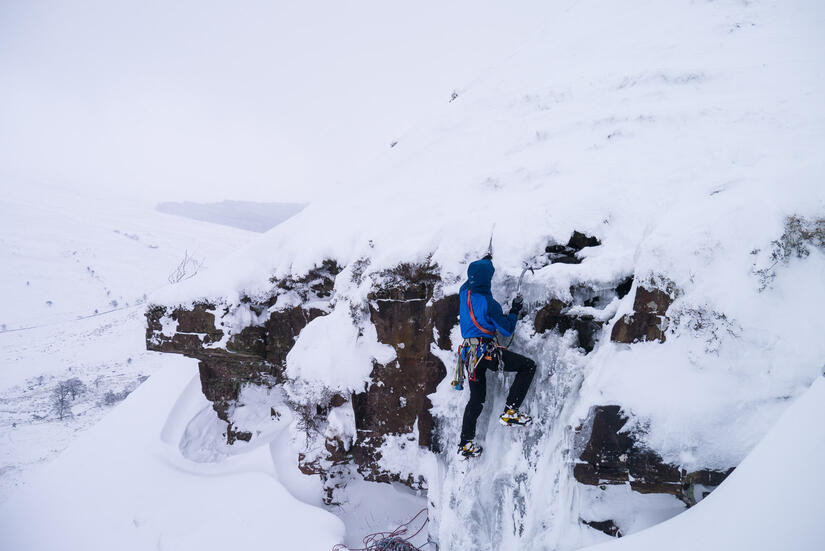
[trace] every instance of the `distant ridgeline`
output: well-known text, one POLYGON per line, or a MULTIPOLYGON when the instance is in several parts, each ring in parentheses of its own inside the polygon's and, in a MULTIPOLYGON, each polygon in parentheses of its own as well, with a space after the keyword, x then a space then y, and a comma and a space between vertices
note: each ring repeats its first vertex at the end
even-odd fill
POLYGON ((156 209, 161 212, 212 223, 225 225, 254 232, 266 232, 301 211, 307 205, 303 203, 268 203, 226 200, 218 203, 175 202, 165 202, 157 204, 156 209))

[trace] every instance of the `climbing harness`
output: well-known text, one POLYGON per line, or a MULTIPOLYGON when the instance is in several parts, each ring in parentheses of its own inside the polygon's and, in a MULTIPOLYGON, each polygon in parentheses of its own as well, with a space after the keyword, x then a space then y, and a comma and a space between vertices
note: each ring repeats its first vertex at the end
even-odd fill
MULTIPOLYGON (((454 375, 451 385, 455 390, 463 390, 465 375, 465 371, 469 380, 474 382, 476 380, 475 373, 476 366, 481 359, 491 360, 496 359, 499 364, 501 360, 501 355, 499 349, 507 349, 512 344, 515 334, 515 330, 506 345, 502 346, 497 341, 496 332, 482 326, 475 316, 471 299, 471 292, 468 288, 466 298, 470 319, 477 329, 489 337, 463 339, 457 350, 457 357, 454 375)), ((521 273, 517 283, 516 296, 518 297, 523 279, 527 271, 534 273, 534 268, 530 266, 525 266, 521 273)), ((492 237, 490 248, 492 246, 492 237)))
POLYGON ((489 338, 473 338, 465 339, 458 348, 456 365, 454 377, 451 385, 457 390, 462 390, 466 371, 470 381, 475 381, 475 369, 479 361, 483 358, 492 359, 492 353, 496 345, 495 339, 496 333, 482 326, 478 321, 474 313, 471 298, 471 292, 468 288, 466 297, 470 318, 477 329, 483 333, 490 336, 489 338))
POLYGON ((482 359, 489 360, 494 360, 498 363, 501 361, 499 349, 502 348, 494 339, 486 338, 469 338, 464 340, 459 346, 457 352, 457 358, 454 376, 453 380, 451 384, 455 390, 462 390, 465 377, 474 383, 476 380, 476 368, 478 364, 482 359))
POLYGON ((424 528, 428 522, 428 518, 426 518, 427 508, 420 511, 409 521, 401 525, 391 532, 377 532, 366 536, 362 539, 364 547, 355 549, 349 548, 342 544, 338 544, 333 547, 332 551, 420 551, 431 543, 429 541, 421 547, 414 546, 410 541, 418 535, 424 528), (405 537, 411 526, 422 514, 426 516, 421 526, 411 535, 405 537))

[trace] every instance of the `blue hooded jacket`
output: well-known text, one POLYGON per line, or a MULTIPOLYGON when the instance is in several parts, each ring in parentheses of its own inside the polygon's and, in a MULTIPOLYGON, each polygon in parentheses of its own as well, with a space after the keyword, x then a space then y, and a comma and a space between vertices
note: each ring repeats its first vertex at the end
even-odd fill
POLYGON ((480 337, 494 338, 496 330, 505 337, 513 334, 517 321, 517 315, 513 313, 504 316, 501 305, 494 299, 491 293, 491 282, 494 271, 492 261, 485 258, 471 263, 468 268, 468 280, 460 287, 460 330, 463 338, 476 338, 480 337), (472 319, 470 305, 476 321, 487 333, 478 328, 472 319), (469 293, 471 304, 467 302, 469 293))

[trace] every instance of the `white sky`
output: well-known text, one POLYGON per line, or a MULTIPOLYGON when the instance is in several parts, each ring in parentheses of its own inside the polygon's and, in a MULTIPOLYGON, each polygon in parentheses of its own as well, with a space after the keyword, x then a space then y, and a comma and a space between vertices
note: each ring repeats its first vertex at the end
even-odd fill
POLYGON ((0 187, 34 180, 85 192, 115 194, 151 200, 218 200, 226 198, 271 201, 311 200, 319 194, 357 184, 359 172, 397 136, 448 101, 450 94, 511 53, 544 23, 536 16, 538 1, 520 4, 483 0, 392 2, 384 0, 355 1, 245 2, 87 0, 71 2, 0 0, 0 187))

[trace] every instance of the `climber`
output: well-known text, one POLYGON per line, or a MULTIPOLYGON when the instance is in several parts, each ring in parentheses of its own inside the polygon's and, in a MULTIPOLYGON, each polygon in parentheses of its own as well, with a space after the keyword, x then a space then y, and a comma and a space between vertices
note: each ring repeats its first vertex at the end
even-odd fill
MULTIPOLYGON (((479 456, 483 449, 474 442, 477 420, 482 410, 486 395, 486 371, 501 369, 517 373, 507 397, 504 413, 498 418, 505 426, 522 426, 530 423, 533 418, 518 411, 533 379, 537 364, 532 360, 498 345, 496 339, 496 331, 506 337, 513 333, 524 301, 519 295, 513 300, 509 314, 505 316, 500 305, 491 295, 491 282, 494 270, 490 253, 485 257, 470 264, 467 271, 468 279, 460 288, 460 325, 463 342, 459 349, 459 364, 462 371, 458 380, 463 379, 463 369, 467 370, 470 389, 470 398, 465 409, 458 453, 466 457, 479 456)), ((456 387, 461 388, 460 382, 456 387)))

